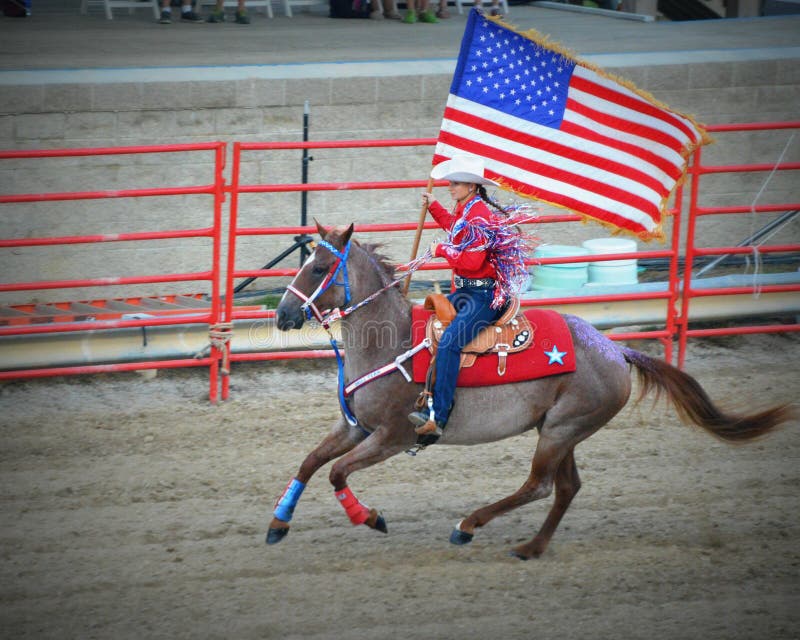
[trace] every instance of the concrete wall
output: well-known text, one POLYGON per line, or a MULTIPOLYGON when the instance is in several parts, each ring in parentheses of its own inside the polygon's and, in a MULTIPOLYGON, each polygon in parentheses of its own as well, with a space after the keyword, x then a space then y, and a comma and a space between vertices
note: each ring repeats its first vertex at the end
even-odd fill
MULTIPOLYGON (((298 67, 290 67, 269 77, 201 77, 188 79, 146 78, 121 70, 93 78, 27 76, 22 83, 0 87, 0 149, 121 146, 166 143, 300 140, 304 101, 310 101, 311 139, 350 139, 435 137, 453 71, 439 63, 388 63, 373 71, 363 66, 321 65, 306 78, 297 78, 298 67)), ((596 56, 595 64, 629 79, 675 109, 693 114, 703 123, 797 120, 800 97, 799 61, 761 53, 760 59, 665 63, 677 57, 652 60, 642 55, 596 56)), ((8 205, 0 207, 5 238, 201 227, 210 226, 211 202, 207 196, 190 196, 8 205)), ((51 160, 0 161, 0 191, 8 193, 135 188, 203 184, 212 181, 211 153, 196 156, 163 154, 51 160)), ((207 269, 211 246, 207 240, 188 240, 0 250, 0 268, 5 282, 195 271, 207 269)), ((362 180, 425 180, 430 164, 430 149, 313 150, 309 178, 311 182, 362 180)), ((419 213, 419 189, 394 191, 321 192, 309 194, 308 213, 324 223, 415 221, 419 213)), ((709 205, 800 200, 800 182, 789 172, 776 172, 765 186, 766 174, 711 177, 704 181, 703 203, 709 205)), ((785 160, 800 161, 800 142, 784 130, 765 134, 724 134, 703 153, 707 162, 776 162, 783 153, 785 160)), ((300 194, 252 194, 240 199, 240 225, 249 227, 299 223, 300 194)), ((300 151, 248 153, 242 167, 243 183, 300 182, 300 151)), ((715 243, 735 243, 773 218, 747 216, 702 221, 703 234, 715 243)), ((35 299, 52 301, 121 295, 195 292, 208 287, 191 283, 132 288, 128 291, 41 291, 35 299)), ((248 237, 239 242, 238 268, 258 268, 291 242, 290 238, 248 237)), ((606 234, 596 225, 545 225, 536 231, 543 241, 571 243, 606 234)), ((412 234, 392 235, 386 252, 397 261, 408 260, 412 234)), ((785 242, 800 240, 796 222, 779 237, 785 242)), ((30 293, 0 296, 0 302, 29 302, 30 293)), ((387 241, 390 237, 373 235, 371 241, 387 241)), ((280 266, 296 266, 294 256, 280 266)))

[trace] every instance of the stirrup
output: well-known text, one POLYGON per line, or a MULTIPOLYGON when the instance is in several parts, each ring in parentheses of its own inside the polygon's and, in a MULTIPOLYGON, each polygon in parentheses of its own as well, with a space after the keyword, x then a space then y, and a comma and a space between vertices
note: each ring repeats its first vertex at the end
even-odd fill
POLYGON ((443 433, 442 427, 434 420, 429 418, 423 425, 417 426, 414 430, 416 434, 421 435, 430 435, 441 436, 443 433))

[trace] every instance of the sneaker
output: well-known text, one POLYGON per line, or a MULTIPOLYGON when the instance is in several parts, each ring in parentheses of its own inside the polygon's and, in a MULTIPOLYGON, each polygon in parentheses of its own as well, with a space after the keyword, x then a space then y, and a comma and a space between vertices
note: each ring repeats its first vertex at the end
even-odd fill
POLYGON ((224 11, 213 11, 207 18, 206 22, 211 23, 223 23, 225 20, 225 16, 224 11))
POLYGON ((188 22, 196 23, 203 22, 203 19, 196 13, 192 10, 185 12, 181 12, 181 21, 188 22))
POLYGON ((159 24, 171 24, 171 11, 162 10, 160 14, 159 24))
POLYGON ((427 10, 420 13, 418 17, 419 22, 424 23, 438 23, 438 20, 432 11, 427 10))
POLYGON ((415 12, 413 11, 407 11, 406 15, 405 16, 402 21, 407 24, 413 24, 417 22, 417 17, 415 12))
POLYGON ((235 23, 240 24, 250 24, 250 19, 248 15, 243 10, 242 12, 236 11, 235 23))

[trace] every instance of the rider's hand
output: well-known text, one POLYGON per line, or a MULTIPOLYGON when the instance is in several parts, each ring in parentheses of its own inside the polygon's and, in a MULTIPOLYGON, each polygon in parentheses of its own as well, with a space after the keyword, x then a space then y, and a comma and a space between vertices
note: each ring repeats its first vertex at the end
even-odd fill
POLYGON ((431 203, 435 201, 435 199, 432 193, 428 192, 423 192, 422 195, 422 202, 426 207, 430 207, 431 203))
POLYGON ((439 243, 435 242, 430 243, 429 250, 432 256, 436 256, 436 250, 438 246, 439 243))

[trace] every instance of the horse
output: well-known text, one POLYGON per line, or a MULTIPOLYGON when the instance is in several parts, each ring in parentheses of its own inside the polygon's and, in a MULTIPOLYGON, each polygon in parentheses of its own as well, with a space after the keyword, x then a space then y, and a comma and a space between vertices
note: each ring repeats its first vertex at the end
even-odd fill
MULTIPOLYGON (((546 549, 558 525, 581 486, 574 453, 575 447, 610 421, 630 401, 632 369, 636 371, 642 388, 639 400, 651 390, 666 394, 682 419, 727 442, 745 442, 765 434, 790 418, 789 405, 781 405, 750 415, 729 415, 717 408, 695 378, 669 364, 625 346, 617 345, 582 318, 563 314, 573 338, 576 371, 507 385, 458 388, 448 425, 436 445, 475 445, 504 439, 537 429, 538 437, 528 477, 517 491, 498 501, 478 509, 456 524, 449 541, 458 545, 470 543, 478 529, 505 513, 555 492, 554 502, 540 529, 532 539, 512 548, 509 554, 523 560, 540 556, 546 549)), ((316 222, 321 239, 286 290, 276 310, 276 326, 281 331, 298 330, 313 313, 327 327, 331 318, 340 320, 345 359, 340 359, 340 391, 342 375, 351 381, 392 362, 411 348, 411 303, 392 282, 394 270, 375 245, 362 244, 352 237, 354 226, 327 228, 316 222), (339 310, 350 301, 349 314, 339 310), (324 315, 319 308, 335 310, 324 315)), ((287 537, 293 513, 303 489, 318 469, 335 460, 328 475, 335 494, 353 523, 387 533, 384 516, 360 502, 347 485, 349 475, 414 447, 417 437, 407 417, 423 387, 393 372, 359 388, 328 435, 307 456, 277 502, 265 542, 275 544, 287 537)))

